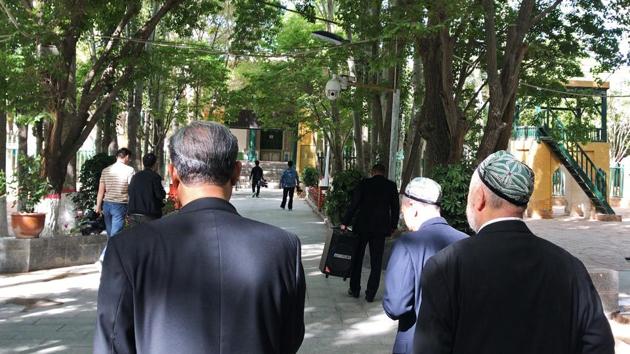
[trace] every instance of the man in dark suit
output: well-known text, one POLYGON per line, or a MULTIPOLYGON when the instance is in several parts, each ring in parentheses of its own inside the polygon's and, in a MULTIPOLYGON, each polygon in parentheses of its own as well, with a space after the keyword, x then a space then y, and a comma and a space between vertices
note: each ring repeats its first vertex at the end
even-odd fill
POLYGON ((299 239, 294 235, 275 227, 242 217, 229 202, 233 187, 239 178, 241 167, 237 159, 237 140, 225 126, 211 122, 195 122, 177 131, 170 139, 169 146, 172 163, 169 168, 182 208, 174 215, 139 225, 110 240, 106 253, 98 296, 97 327, 94 342, 94 353, 274 353, 296 353, 304 337, 304 306, 305 286, 299 239))
POLYGON ((165 190, 162 184, 162 177, 153 170, 157 161, 156 155, 152 153, 148 153, 143 158, 144 170, 135 174, 132 178, 128 190, 129 195, 128 212, 128 219, 131 226, 157 219, 162 216, 162 207, 164 206, 165 190))
POLYGON ((412 353, 416 321, 421 302, 420 295, 422 291, 420 286, 421 272, 428 259, 439 251, 452 243, 467 237, 467 235, 452 228, 440 214, 441 188, 439 184, 429 178, 417 177, 407 184, 401 203, 404 221, 410 231, 405 233, 394 243, 385 276, 385 292, 383 302, 383 307, 386 313, 391 319, 399 321, 397 334, 392 353, 412 353))
POLYGON ((396 184, 385 177, 385 167, 381 164, 375 164, 371 171, 372 177, 361 181, 354 191, 351 204, 344 217, 340 226, 343 231, 352 223, 353 217, 358 214, 353 224, 353 232, 359 234, 359 241, 352 262, 352 272, 348 294, 356 298, 360 296, 362 264, 366 246, 369 245, 371 268, 364 299, 369 302, 373 302, 379 286, 382 266, 385 238, 389 236, 396 230, 398 224, 400 207, 396 184))
POLYGON ((431 258, 426 264, 422 274, 422 306, 419 313, 414 344, 414 353, 513 353, 564 354, 587 353, 614 354, 614 341, 609 324, 603 313, 600 299, 582 262, 559 247, 534 235, 521 219, 534 188, 534 172, 504 150, 486 157, 473 174, 468 195, 467 216, 471 228, 477 232, 476 236, 454 243, 431 258))

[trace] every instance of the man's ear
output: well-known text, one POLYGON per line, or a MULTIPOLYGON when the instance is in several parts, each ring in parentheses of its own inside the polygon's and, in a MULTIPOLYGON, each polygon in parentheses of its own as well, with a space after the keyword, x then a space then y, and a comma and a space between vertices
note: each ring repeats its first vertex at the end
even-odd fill
POLYGON ((171 176, 171 180, 173 185, 177 188, 177 186, 181 183, 180 178, 176 169, 172 163, 169 163, 167 167, 169 175, 171 176))
POLYGON ((486 191, 483 187, 479 186, 475 192, 475 197, 474 201, 473 206, 477 211, 481 212, 482 210, 486 208, 486 205, 488 201, 488 196, 486 191))
POLYGON ((237 183, 240 177, 241 172, 242 168, 242 164, 241 161, 236 161, 232 176, 231 177, 230 181, 233 187, 237 183))

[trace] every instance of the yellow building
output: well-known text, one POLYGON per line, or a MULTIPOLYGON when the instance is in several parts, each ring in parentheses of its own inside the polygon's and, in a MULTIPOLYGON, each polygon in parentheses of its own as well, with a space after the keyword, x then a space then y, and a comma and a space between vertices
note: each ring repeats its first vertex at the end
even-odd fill
POLYGON ((530 166, 535 174, 535 188, 528 207, 527 213, 529 217, 540 218, 552 218, 556 213, 606 220, 620 220, 620 217, 615 215, 609 203, 608 190, 610 171, 609 143, 607 142, 606 121, 606 92, 609 83, 599 84, 589 81, 571 81, 566 86, 569 90, 574 89, 583 92, 596 92, 601 99, 599 127, 594 128, 588 135, 588 142, 580 143, 571 140, 570 136, 555 115, 558 110, 571 111, 580 119, 586 119, 582 115, 583 111, 573 112, 571 108, 561 107, 539 107, 537 126, 515 126, 509 149, 511 153, 530 166))

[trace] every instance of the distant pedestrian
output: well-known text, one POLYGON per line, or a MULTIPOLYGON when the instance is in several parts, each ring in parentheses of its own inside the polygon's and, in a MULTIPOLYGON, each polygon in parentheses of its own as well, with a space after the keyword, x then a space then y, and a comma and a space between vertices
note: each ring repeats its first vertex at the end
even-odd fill
POLYGON ((288 168, 284 170, 280 181, 280 185, 283 190, 283 197, 280 208, 284 209, 287 201, 287 196, 289 197, 288 206, 288 210, 292 210, 293 206, 293 198, 295 190, 299 185, 299 177, 297 171, 293 167, 293 162, 288 160, 287 164, 288 168))
POLYGON ((169 147, 172 164, 168 168, 182 206, 179 213, 131 228, 111 239, 105 258, 98 295, 96 332, 94 338, 94 353, 148 353, 152 354, 199 353, 297 353, 304 336, 305 277, 301 259, 301 246, 298 237, 279 228, 240 216, 230 201, 233 187, 240 176, 241 164, 237 159, 237 138, 223 125, 208 121, 191 123, 175 132, 170 139, 169 147))
POLYGON ((406 225, 410 231, 405 233, 394 243, 384 279, 385 283, 385 292, 383 302, 383 307, 387 315, 394 320, 398 320, 398 331, 392 353, 413 353, 413 340, 416 321, 421 301, 421 272, 427 260, 442 249, 454 242, 467 237, 467 235, 452 228, 440 214, 441 188, 439 184, 428 178, 416 177, 406 186, 401 203, 402 214, 406 225))
POLYGON ((144 170, 137 173, 133 176, 129 185, 129 193, 128 218, 130 226, 160 218, 162 215, 162 208, 164 205, 164 200, 166 193, 162 183, 162 177, 154 171, 157 159, 156 155, 152 153, 148 153, 143 158, 143 162, 144 170))
POLYGON ((351 204, 342 221, 340 228, 344 231, 351 223, 356 213, 357 217, 353 224, 353 232, 359 234, 359 241, 352 262, 352 272, 348 294, 356 298, 360 297, 362 265, 365 249, 369 244, 371 268, 364 299, 369 302, 374 301, 380 282, 385 239, 397 229, 400 207, 396 183, 385 178, 385 167, 381 164, 375 164, 371 171, 371 177, 361 181, 353 193, 351 204))
POLYGON ((128 208, 128 187, 134 174, 134 167, 128 166, 131 156, 131 151, 126 148, 122 148, 117 151, 116 156, 117 159, 115 163, 102 170, 97 196, 97 200, 95 209, 96 213, 103 213, 107 234, 111 237, 115 235, 123 229, 128 208))
POLYGON ((260 191, 260 183, 263 178, 263 169, 258 165, 260 165, 260 161, 259 160, 255 160, 255 167, 253 167, 250 174, 250 178, 252 189, 252 197, 259 197, 260 191))
POLYGON ((467 215, 470 226, 478 235, 452 244, 431 258, 422 270, 422 304, 418 317, 414 342, 414 353, 512 353, 563 354, 586 353, 613 354, 615 344, 609 324, 603 312, 600 298, 583 263, 563 249, 534 235, 522 219, 534 187, 534 171, 506 151, 499 151, 486 158, 474 171, 470 184, 467 206, 467 215))

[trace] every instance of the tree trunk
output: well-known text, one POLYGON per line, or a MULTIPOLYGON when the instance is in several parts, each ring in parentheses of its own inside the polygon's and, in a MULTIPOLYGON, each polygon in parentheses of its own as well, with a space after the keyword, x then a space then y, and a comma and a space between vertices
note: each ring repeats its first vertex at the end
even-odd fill
POLYGON ((420 131, 427 143, 425 155, 426 168, 429 173, 435 165, 444 165, 448 163, 451 148, 448 128, 446 120, 446 115, 442 101, 441 93, 442 77, 440 72, 441 52, 440 41, 438 35, 432 35, 431 37, 424 40, 421 53, 423 67, 432 69, 424 71, 424 97, 420 115, 421 119, 420 131))
POLYGON ((331 101, 331 109, 332 119, 335 123, 333 129, 333 140, 331 143, 331 150, 333 161, 332 170, 332 174, 343 171, 343 144, 344 134, 341 130, 340 125, 340 114, 338 105, 336 101, 331 101))
MULTIPOLYGON (((22 124, 18 125, 18 155, 28 155, 28 126, 26 125, 22 124)), ((18 169, 20 168, 18 163, 18 169)))
MULTIPOLYGON (((6 152, 7 122, 6 101, 4 96, 0 96, 0 119, 0 171, 6 176, 6 152)), ((0 237, 8 236, 7 204, 6 201, 6 190, 0 193, 0 237)), ((0 77, 0 82, 4 82, 3 81, 0 77)))
POLYGON ((135 87, 129 91, 128 100, 127 128, 128 132, 128 148, 132 153, 132 166, 137 170, 141 168, 142 164, 141 140, 139 134, 138 134, 141 122, 143 82, 141 79, 136 80, 135 87))
POLYGON ((44 152, 43 146, 44 142, 44 121, 42 120, 38 120, 40 121, 36 122, 33 128, 33 135, 35 136, 36 140, 36 153, 41 156, 43 156, 44 152))
POLYGON ((423 71, 422 62, 420 56, 420 47, 417 43, 415 47, 415 53, 412 77, 414 91, 413 106, 412 110, 413 116, 409 126, 409 130, 405 140, 405 159, 403 162, 403 169, 401 177, 401 191, 403 191, 414 174, 420 158, 420 148, 422 137, 420 126, 422 117, 421 112, 423 88, 423 71))

